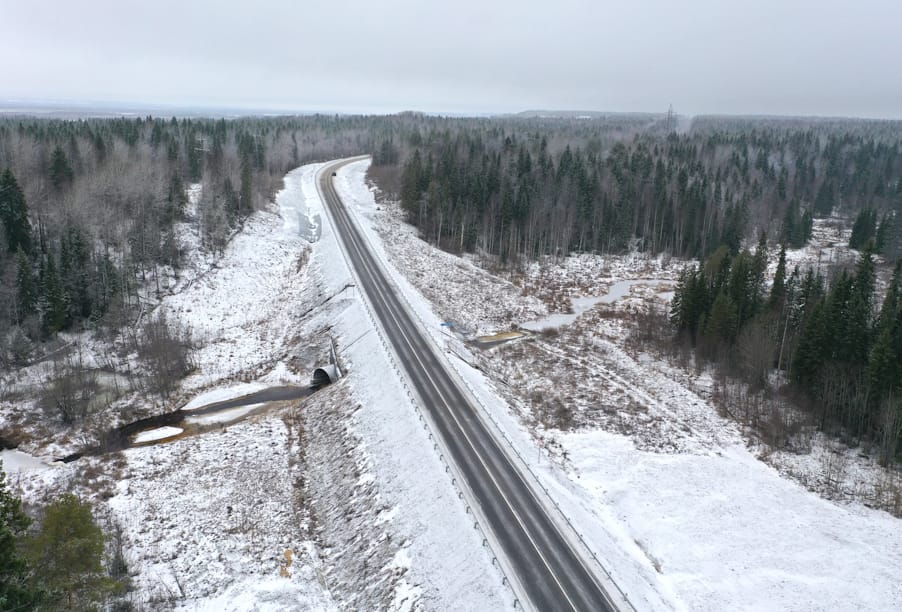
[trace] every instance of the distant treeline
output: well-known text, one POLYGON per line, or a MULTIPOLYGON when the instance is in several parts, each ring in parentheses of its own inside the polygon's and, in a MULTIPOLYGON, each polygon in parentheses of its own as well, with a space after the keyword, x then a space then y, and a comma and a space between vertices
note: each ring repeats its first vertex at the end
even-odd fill
POLYGON ((902 208, 902 122, 698 119, 687 134, 668 131, 665 117, 656 122, 646 117, 643 122, 590 119, 470 122, 402 139, 402 155, 377 156, 374 162, 390 164, 400 157, 402 170, 397 190, 404 210, 426 239, 452 251, 481 251, 505 259, 592 251, 615 253, 635 248, 652 253, 666 252, 683 257, 705 257, 724 244, 735 254, 743 240, 762 230, 771 238, 798 247, 806 242, 814 218, 837 213, 853 216, 866 209, 861 242, 880 236, 879 250, 894 259, 902 252, 902 231, 892 223, 902 208))

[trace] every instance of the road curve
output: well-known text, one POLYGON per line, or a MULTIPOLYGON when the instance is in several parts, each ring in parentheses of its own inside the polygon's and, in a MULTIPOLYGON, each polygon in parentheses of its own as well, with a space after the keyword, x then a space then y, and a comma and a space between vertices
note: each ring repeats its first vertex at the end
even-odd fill
POLYGON ((467 395, 461 391, 435 351, 431 342, 424 337, 374 258, 366 242, 343 206, 333 185, 332 174, 338 168, 355 160, 343 160, 326 166, 316 183, 364 291, 421 402, 421 408, 429 414, 461 476, 466 480, 484 519, 517 576, 519 585, 534 608, 542 610, 615 611, 617 606, 561 534, 524 478, 488 430, 467 395))

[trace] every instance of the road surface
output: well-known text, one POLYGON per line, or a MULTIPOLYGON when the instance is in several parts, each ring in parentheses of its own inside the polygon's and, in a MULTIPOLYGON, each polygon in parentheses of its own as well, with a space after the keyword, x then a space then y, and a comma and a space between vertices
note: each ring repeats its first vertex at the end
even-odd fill
POLYGON ((484 519, 517 576, 519 584, 532 606, 539 610, 566 610, 593 611, 618 610, 612 600, 561 534, 524 478, 489 432, 466 394, 461 391, 428 340, 424 337, 379 266, 334 189, 332 174, 336 169, 353 160, 344 160, 325 167, 320 176, 318 187, 351 262, 371 305, 422 403, 422 409, 429 413, 461 475, 465 478, 484 519))

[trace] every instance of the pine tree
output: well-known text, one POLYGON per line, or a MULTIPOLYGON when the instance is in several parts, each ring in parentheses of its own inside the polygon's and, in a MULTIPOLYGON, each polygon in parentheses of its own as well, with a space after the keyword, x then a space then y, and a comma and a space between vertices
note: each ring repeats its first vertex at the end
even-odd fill
POLYGON ((31 228, 28 219, 28 210, 24 195, 11 171, 6 169, 0 177, 0 220, 3 224, 6 236, 9 253, 14 253, 21 248, 26 254, 30 254, 32 249, 31 228))
POLYGON ((103 565, 104 536, 94 519, 90 504, 67 492, 47 506, 39 532, 26 543, 27 555, 41 581, 58 601, 70 609, 89 609, 101 601, 104 595, 114 590, 117 585, 106 576, 103 565))

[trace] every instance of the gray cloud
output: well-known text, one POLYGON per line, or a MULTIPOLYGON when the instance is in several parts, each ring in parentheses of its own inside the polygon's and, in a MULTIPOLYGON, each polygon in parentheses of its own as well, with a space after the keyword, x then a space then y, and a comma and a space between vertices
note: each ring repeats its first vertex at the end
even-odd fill
POLYGON ((753 3, 722 0, 604 2, 576 0, 431 3, 404 0, 324 2, 261 0, 256 2, 196 1, 117 2, 94 0, 48 2, 7 2, 0 20, 0 97, 70 99, 379 112, 413 109, 440 112, 496 112, 533 108, 664 111, 671 102, 679 113, 805 114, 902 117, 902 83, 896 75, 902 53, 902 38, 897 35, 902 6, 891 0, 761 0, 753 3))

